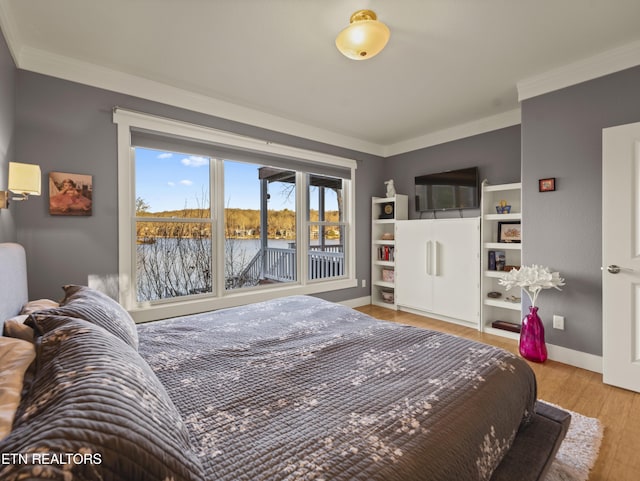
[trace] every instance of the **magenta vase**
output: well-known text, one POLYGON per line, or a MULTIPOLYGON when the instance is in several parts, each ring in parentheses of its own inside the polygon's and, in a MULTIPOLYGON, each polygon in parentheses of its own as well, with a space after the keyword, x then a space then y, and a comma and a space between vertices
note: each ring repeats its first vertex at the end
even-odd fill
POLYGON ((539 308, 531 306, 527 315, 523 318, 520 335, 519 348, 520 354, 526 359, 535 362, 543 363, 547 358, 547 351, 545 343, 544 326, 537 313, 539 308))

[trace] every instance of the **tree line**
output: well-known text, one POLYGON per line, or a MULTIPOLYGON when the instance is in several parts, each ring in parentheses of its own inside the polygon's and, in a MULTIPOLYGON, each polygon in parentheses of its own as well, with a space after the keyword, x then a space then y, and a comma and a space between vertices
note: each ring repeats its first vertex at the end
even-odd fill
MULTIPOLYGON (((139 220, 136 224, 136 232, 139 240, 151 240, 157 237, 211 237, 211 224, 199 222, 195 219, 204 219, 209 218, 209 209, 186 209, 151 213, 146 210, 144 202, 137 201, 136 206, 136 217, 172 218, 181 219, 194 219, 193 222, 150 222, 139 220)), ((225 238, 259 238, 261 233, 260 210, 254 209, 225 208, 225 238)), ((267 238, 295 239, 296 229, 296 212, 286 208, 281 210, 267 210, 267 238)), ((339 211, 325 211, 325 222, 339 222, 340 216, 339 211)), ((319 221, 319 214, 317 210, 310 210, 310 221, 319 221)))

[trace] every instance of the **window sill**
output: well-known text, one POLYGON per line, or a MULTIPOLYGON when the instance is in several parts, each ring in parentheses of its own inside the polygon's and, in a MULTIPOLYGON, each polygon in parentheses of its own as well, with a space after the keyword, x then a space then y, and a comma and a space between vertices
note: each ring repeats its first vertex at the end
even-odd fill
POLYGON ((210 297, 178 301, 133 308, 129 312, 136 323, 140 323, 220 309, 232 307, 293 295, 304 295, 357 287, 357 280, 348 278, 333 281, 319 282, 312 282, 306 285, 287 286, 256 290, 229 293, 221 297, 210 297))

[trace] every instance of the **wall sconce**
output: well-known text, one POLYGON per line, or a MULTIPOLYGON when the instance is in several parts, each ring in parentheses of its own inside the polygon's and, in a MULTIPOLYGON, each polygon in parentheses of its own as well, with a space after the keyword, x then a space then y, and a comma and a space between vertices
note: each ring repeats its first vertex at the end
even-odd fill
POLYGON ((27 200, 29 195, 41 195, 41 171, 40 166, 33 164, 28 164, 13 162, 9 162, 8 187, 8 191, 0 191, 0 208, 8 208, 10 192, 17 195, 10 200, 22 201, 27 200))

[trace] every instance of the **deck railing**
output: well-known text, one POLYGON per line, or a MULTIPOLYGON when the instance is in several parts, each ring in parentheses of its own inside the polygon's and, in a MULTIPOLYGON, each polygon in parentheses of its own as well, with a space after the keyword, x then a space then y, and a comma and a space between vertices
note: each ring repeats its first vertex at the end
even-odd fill
POLYGON ((280 282, 289 282, 295 280, 297 268, 296 263, 296 249, 275 248, 267 247, 264 257, 264 267, 263 278, 280 282))
POLYGON ((312 250, 308 254, 308 267, 309 279, 318 279, 341 276, 344 275, 344 252, 332 252, 312 250))
MULTIPOLYGON (((278 282, 287 282, 296 281, 296 248, 280 248, 268 247, 264 250, 258 251, 254 257, 234 282, 229 286, 238 287, 245 287, 259 284, 261 280, 266 280, 278 282)), ((340 276, 344 275, 344 253, 341 245, 332 245, 324 246, 326 250, 320 250, 321 246, 313 246, 308 249, 308 267, 309 279, 319 279, 340 276)))

